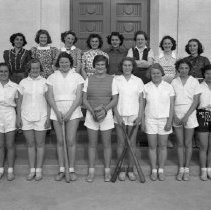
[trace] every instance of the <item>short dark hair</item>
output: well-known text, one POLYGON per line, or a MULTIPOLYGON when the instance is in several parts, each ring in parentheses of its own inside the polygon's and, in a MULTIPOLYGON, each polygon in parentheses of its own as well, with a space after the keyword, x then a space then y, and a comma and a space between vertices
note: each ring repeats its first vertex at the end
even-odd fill
POLYGON ((35 38, 35 42, 39 44, 39 38, 41 34, 45 34, 47 37, 47 44, 53 43, 52 42, 50 35, 48 31, 43 29, 41 29, 37 31, 35 38))
POLYGON ((70 35, 74 36, 74 40, 73 44, 75 44, 76 43, 78 39, 75 33, 75 32, 68 30, 70 31, 66 31, 62 33, 61 34, 61 40, 64 44, 65 43, 65 39, 67 35, 72 34, 70 35))
POLYGON ((93 68, 95 68, 96 63, 103 61, 105 62, 106 68, 108 68, 109 62, 107 57, 103 55, 96 55, 93 60, 93 68))
POLYGON ((103 46, 103 42, 102 37, 98 34, 93 33, 89 35, 86 42, 87 44, 87 46, 90 50, 91 48, 91 44, 90 43, 91 39, 96 38, 98 38, 99 42, 99 47, 97 48, 101 48, 103 46))
POLYGON ((211 70, 211 64, 205 66, 203 66, 205 67, 201 69, 202 74, 205 79, 205 75, 206 71, 211 70))
POLYGON ((17 36, 18 36, 22 37, 23 41, 23 45, 24 47, 27 43, 25 36, 21 33, 15 33, 10 36, 10 41, 13 47, 14 45, 14 41, 17 36))
POLYGON ((110 46, 111 44, 111 40, 112 36, 117 36, 120 40, 120 47, 122 45, 124 40, 124 36, 118 32, 113 32, 105 38, 107 38, 107 42, 110 46))
POLYGON ((167 35, 163 37, 160 43, 159 47, 163 50, 164 50, 163 45, 164 40, 168 39, 172 42, 172 46, 173 45, 171 49, 172 51, 176 49, 176 40, 170 36, 168 35, 167 35))
POLYGON ((123 72, 123 63, 126 61, 130 61, 131 62, 133 66, 132 72, 132 74, 137 66, 136 62, 135 62, 134 58, 128 57, 124 57, 119 64, 119 68, 120 72, 124 73, 123 72))
POLYGON ((146 33, 147 32, 141 31, 136 31, 134 34, 134 41, 136 41, 138 35, 143 35, 146 41, 148 41, 148 37, 146 33))
POLYGON ((165 74, 165 73, 162 66, 158 63, 155 63, 149 67, 147 71, 146 75, 151 81, 151 73, 152 69, 156 69, 160 70, 160 71, 163 77, 165 74))
POLYGON ((29 60, 25 68, 25 76, 28 76, 29 72, 30 74, 31 68, 31 64, 35 63, 39 63, 40 65, 40 72, 43 72, 43 68, 41 63, 39 59, 35 58, 34 58, 30 60, 29 60))
POLYGON ((8 68, 9 76, 8 75, 9 79, 11 76, 11 72, 9 67, 7 63, 3 62, 0 62, 0 68, 3 67, 7 67, 8 68))
POLYGON ((59 60, 62 58, 68 58, 70 62, 70 66, 72 69, 73 65, 73 59, 71 55, 66 52, 62 52, 58 55, 55 65, 55 67, 59 68, 60 67, 59 64, 59 60))
POLYGON ((179 68, 181 64, 187 64, 188 65, 190 70, 189 71, 189 76, 191 74, 192 68, 192 64, 186 59, 182 58, 182 59, 177 60, 175 64, 175 68, 177 72, 179 72, 179 68))
POLYGON ((185 51, 189 54, 191 54, 190 49, 189 51, 189 46, 190 42, 196 42, 198 46, 198 53, 199 55, 203 53, 204 52, 202 44, 198 39, 192 38, 194 39, 191 39, 189 40, 187 45, 185 47, 185 51))

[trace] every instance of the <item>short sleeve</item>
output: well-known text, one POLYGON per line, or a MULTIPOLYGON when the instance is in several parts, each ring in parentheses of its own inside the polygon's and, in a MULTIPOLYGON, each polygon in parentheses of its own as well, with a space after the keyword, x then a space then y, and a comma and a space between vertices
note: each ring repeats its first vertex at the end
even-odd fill
POLYGON ((54 75, 53 74, 51 75, 47 78, 46 84, 49 85, 53 86, 54 80, 54 75))
POLYGON ((88 78, 87 78, 84 83, 83 92, 87 92, 88 84, 88 78))
POLYGON ((194 95, 197 95, 201 93, 201 90, 200 85, 197 79, 195 79, 195 86, 194 91, 194 95))
POLYGON ((152 58, 154 61, 154 54, 151 48, 148 53, 148 58, 152 58))
POLYGON ((138 90, 139 88, 139 93, 142 93, 144 90, 144 84, 142 80, 140 79, 139 83, 138 83, 139 85, 138 90))
POLYGON ((19 83, 18 88, 18 92, 22 95, 23 95, 24 89, 24 85, 23 80, 19 83))
POLYGON ((76 72, 77 76, 77 85, 84 84, 84 80, 82 76, 77 73, 76 72))
POLYGON ((128 50, 127 57, 129 57, 133 58, 133 55, 132 48, 131 48, 128 50))
POLYGON ((118 93, 118 88, 117 83, 115 78, 113 78, 112 85, 112 95, 117 95, 118 93))
POLYGON ((210 62, 208 58, 206 56, 205 59, 203 60, 205 60, 204 64, 206 65, 204 66, 209 65, 210 65, 210 62))
POLYGON ((143 98, 147 99, 146 98, 147 92, 147 88, 144 84, 143 94, 143 98))
POLYGON ((169 87, 170 93, 170 97, 175 96, 175 93, 173 88, 171 84, 169 87))

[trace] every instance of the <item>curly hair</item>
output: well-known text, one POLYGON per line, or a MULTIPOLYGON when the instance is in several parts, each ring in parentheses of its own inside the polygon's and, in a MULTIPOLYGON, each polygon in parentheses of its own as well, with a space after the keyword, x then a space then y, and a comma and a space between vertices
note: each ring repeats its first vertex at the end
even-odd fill
POLYGON ((211 64, 204 66, 201 70, 203 76, 205 79, 205 75, 206 71, 211 70, 211 64))
POLYGON ((165 74, 165 73, 162 66, 158 63, 154 63, 152 66, 151 65, 147 71, 146 75, 151 81, 151 73, 152 69, 156 69, 160 71, 163 77, 165 74))
POLYGON ((14 41, 18 35, 19 36, 22 37, 23 41, 23 45, 24 47, 27 43, 25 36, 21 33, 15 33, 10 36, 10 41, 13 47, 14 45, 14 41))
POLYGON ((173 45, 171 49, 172 51, 176 49, 176 40, 170 36, 168 35, 167 35, 163 37, 159 45, 159 47, 163 50, 164 50, 163 45, 164 40, 169 39, 171 41, 172 45, 173 45))
POLYGON ((120 72, 124 73, 123 72, 123 63, 126 61, 130 61, 131 62, 133 67, 132 72, 132 74, 137 66, 136 62, 135 62, 134 58, 128 57, 124 57, 119 64, 119 68, 120 72))
POLYGON ((61 34, 61 40, 64 44, 65 43, 65 39, 67 35, 72 34, 70 35, 74 36, 74 40, 73 44, 75 44, 76 43, 78 39, 75 33, 75 32, 68 30, 70 31, 66 31, 62 33, 61 34))
POLYGON ((33 58, 35 59, 31 59, 27 64, 25 68, 25 76, 28 76, 31 70, 31 65, 34 63, 39 63, 40 65, 40 72, 43 72, 43 68, 41 63, 39 59, 33 58))
POLYGON ((41 34, 45 34, 47 37, 47 44, 53 43, 52 42, 49 32, 46 30, 41 29, 37 31, 35 38, 35 42, 39 44, 39 38, 41 34))
POLYGON ((105 38, 107 38, 107 42, 110 46, 111 44, 112 35, 113 36, 117 36, 119 38, 120 42, 119 46, 120 45, 121 46, 122 45, 124 40, 124 36, 118 32, 113 32, 105 38))
POLYGON ((91 33, 87 39, 86 44, 87 42, 87 46, 90 50, 91 48, 91 43, 90 45, 91 39, 96 38, 99 40, 99 48, 98 46, 99 50, 103 45, 103 41, 102 38, 99 34, 95 34, 93 33, 92 35, 91 33))
POLYGON ((146 41, 148 41, 148 37, 146 33, 147 32, 141 31, 136 31, 134 34, 134 41, 136 41, 138 35, 143 35, 146 41))
POLYGON ((185 50, 190 56, 191 53, 189 49, 189 46, 190 42, 196 42, 198 46, 198 53, 199 55, 203 53, 204 52, 202 44, 199 40, 194 38, 195 39, 191 39, 187 42, 189 43, 185 46, 185 50))
POLYGON ((191 74, 192 66, 192 64, 186 59, 182 58, 182 59, 177 60, 175 64, 175 68, 177 72, 179 72, 179 68, 181 64, 187 64, 188 65, 190 70, 189 71, 189 76, 191 74))
POLYGON ((55 65, 55 67, 59 68, 60 66, 59 67, 59 62, 61 58, 68 58, 70 62, 70 68, 74 67, 73 66, 73 59, 71 55, 66 52, 62 52, 58 55, 55 65))

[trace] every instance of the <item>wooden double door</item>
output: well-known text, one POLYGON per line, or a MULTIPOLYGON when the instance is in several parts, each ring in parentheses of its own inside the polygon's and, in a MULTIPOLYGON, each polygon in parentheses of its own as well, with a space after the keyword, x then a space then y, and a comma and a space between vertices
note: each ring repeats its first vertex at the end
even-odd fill
POLYGON ((86 49, 86 40, 90 33, 97 33, 101 35, 103 39, 104 43, 103 48, 107 47, 106 36, 110 34, 113 31, 117 31, 123 34, 125 38, 124 44, 126 48, 130 48, 133 43, 133 36, 135 31, 142 30, 149 34, 149 6, 150 0, 70 0, 70 6, 71 4, 70 13, 70 29, 74 31, 77 34, 78 40, 77 46, 82 49, 86 49))

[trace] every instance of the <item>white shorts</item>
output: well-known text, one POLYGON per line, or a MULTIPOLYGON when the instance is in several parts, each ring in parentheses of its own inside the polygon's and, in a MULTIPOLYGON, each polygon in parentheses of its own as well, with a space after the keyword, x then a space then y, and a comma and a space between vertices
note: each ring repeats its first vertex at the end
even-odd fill
POLYGON ((16 115, 15 108, 13 107, 2 107, 1 105, 0 110, 0 133, 5 133, 10 132, 16 130, 16 115))
POLYGON ((167 120, 167 118, 159 118, 155 119, 157 118, 152 119, 150 118, 146 118, 145 121, 145 128, 146 128, 145 132, 148 134, 153 134, 166 135, 172 133, 172 129, 169 131, 165 131, 164 128, 166 124, 167 120))
POLYGON ((44 125, 45 125, 45 124, 47 117, 40 118, 42 119, 38 121, 30 121, 26 120, 23 116, 22 118, 22 130, 31 130, 42 131, 47 130, 44 125))
MULTIPOLYGON (((56 104, 59 111, 63 113, 61 114, 66 114, 69 110, 73 102, 74 101, 57 101, 56 104)), ((81 108, 80 106, 76 108, 72 115, 70 119, 71 120, 79 118, 82 118, 83 116, 82 111, 81 113, 81 108)), ((53 109, 51 109, 50 119, 52 120, 56 120, 57 122, 57 118, 55 113, 53 109)))
MULTIPOLYGON (((125 125, 132 126, 134 125, 134 121, 137 119, 138 115, 133 115, 129 116, 122 116, 122 118, 124 122, 125 125)), ((114 123, 118 124, 117 121, 116 117, 114 115, 114 123)))
POLYGON ((114 128, 114 122, 112 110, 109 110, 107 113, 106 117, 100 122, 96 122, 93 118, 93 117, 89 111, 87 109, 85 121, 84 125, 88 128, 94 130, 99 130, 104 131, 109 130, 114 128))
MULTIPOLYGON (((194 110, 194 112, 190 115, 186 124, 184 127, 186 128, 190 128, 189 129, 198 127, 199 124, 198 123, 196 115, 196 110, 194 110)), ((187 112, 190 107, 190 105, 178 105, 180 106, 175 106, 174 109, 175 109, 175 113, 180 120, 187 112)), ((176 127, 181 127, 182 125, 180 126, 176 125, 173 121, 173 126, 176 127)))

